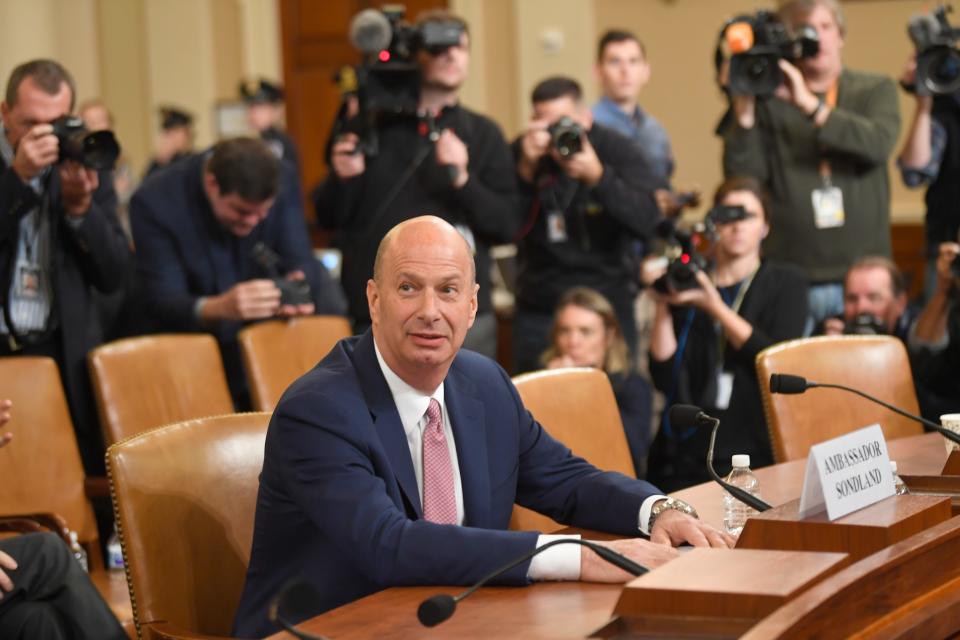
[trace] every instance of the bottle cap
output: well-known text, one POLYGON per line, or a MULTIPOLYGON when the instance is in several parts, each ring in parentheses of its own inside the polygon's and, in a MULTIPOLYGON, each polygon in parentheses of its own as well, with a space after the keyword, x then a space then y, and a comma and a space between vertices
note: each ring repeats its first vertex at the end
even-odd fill
POLYGON ((750 464, 750 458, 749 454, 736 454, 732 456, 732 461, 731 463, 734 468, 749 468, 750 464))
POLYGON ((893 473, 897 473, 898 469, 897 464, 897 462, 893 460, 890 460, 890 466, 893 473))

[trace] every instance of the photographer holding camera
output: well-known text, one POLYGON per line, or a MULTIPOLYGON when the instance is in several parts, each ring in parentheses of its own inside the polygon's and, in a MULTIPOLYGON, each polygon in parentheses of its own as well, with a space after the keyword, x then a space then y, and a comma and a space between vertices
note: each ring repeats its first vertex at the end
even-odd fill
POLYGON ((929 299, 936 289, 938 249, 941 243, 957 241, 960 230, 960 209, 955 205, 960 199, 960 83, 960 51, 956 49, 958 32, 946 19, 947 10, 941 5, 932 15, 917 15, 910 20, 908 31, 917 51, 909 58, 900 83, 916 99, 911 125, 898 159, 903 181, 910 188, 928 186, 925 196, 926 210, 925 226, 927 263, 923 298, 929 299))
POLYGON ((866 256, 857 260, 849 269, 844 279, 844 300, 843 315, 827 317, 814 333, 826 335, 893 335, 905 341, 915 313, 908 311, 906 282, 903 274, 893 261, 881 256, 866 256))
POLYGON ((353 24, 364 21, 374 31, 385 31, 390 63, 373 62, 362 74, 371 79, 384 78, 391 91, 375 98, 391 103, 389 111, 379 113, 366 100, 374 92, 369 87, 361 89, 360 114, 342 126, 330 149, 330 172, 314 194, 318 225, 337 232, 336 241, 343 252, 342 281, 356 332, 362 332, 371 324, 365 292, 379 243, 388 230, 403 221, 429 212, 455 225, 473 249, 480 288, 476 321, 468 333, 464 347, 491 357, 496 357, 496 323, 491 296, 489 246, 511 242, 520 222, 512 160, 502 132, 494 121, 459 104, 459 91, 467 76, 470 58, 468 29, 464 20, 438 9, 421 15, 414 28, 401 21, 402 15, 357 15, 353 24), (404 93, 401 109, 392 104, 397 93, 404 93), (439 45, 430 42, 435 32, 444 35, 439 45), (406 74, 413 86, 398 82, 406 74))
POLYGON ((239 410, 249 406, 248 393, 236 335, 245 323, 269 318, 343 313, 342 294, 313 256, 293 169, 278 159, 261 139, 237 138, 218 142, 209 152, 184 159, 148 180, 135 192, 130 205, 138 275, 146 329, 161 332, 210 332, 218 339, 231 392, 239 410))
MULTIPOLYGON (((890 78, 844 69, 841 56, 845 26, 839 3, 835 0, 793 0, 785 4, 778 15, 792 29, 813 28, 819 47, 805 45, 792 62, 781 56, 771 70, 783 80, 772 96, 758 98, 743 91, 739 69, 727 68, 718 57, 721 84, 730 92, 731 106, 717 130, 724 140, 724 175, 753 175, 768 189, 772 197, 771 218, 773 231, 764 245, 766 256, 803 267, 811 283, 810 298, 811 327, 829 315, 842 313, 842 277, 855 258, 864 255, 890 256, 890 210, 887 162, 900 127, 896 90, 890 78)), ((728 44, 736 45, 741 38, 751 44, 762 33, 775 27, 755 24, 752 34, 740 29, 725 29, 728 44)), ((745 72, 761 72, 759 65, 746 65, 745 72)))
POLYGON ((577 285, 598 290, 613 306, 632 356, 636 355, 637 333, 633 307, 638 288, 632 241, 649 235, 661 215, 653 194, 660 183, 635 145, 617 132, 594 124, 589 108, 583 104, 581 88, 574 79, 554 76, 539 83, 532 92, 533 116, 526 132, 514 142, 520 190, 527 218, 518 240, 518 267, 514 340, 515 373, 537 369, 540 354, 547 348, 554 310, 564 291, 577 285))
POLYGON ((92 134, 86 153, 83 143, 90 136, 76 119, 65 118, 74 108, 75 94, 73 78, 59 63, 51 60, 32 60, 13 69, 0 110, 0 301, 0 356, 27 355, 52 357, 59 365, 86 473, 104 474, 102 438, 91 393, 85 359, 87 352, 103 340, 94 289, 107 294, 119 288, 131 254, 116 216, 117 201, 109 169, 119 150, 111 133, 92 134))
MULTIPOLYGON (((710 217, 716 231, 713 269, 694 271, 695 286, 659 293, 657 286, 649 288, 657 304, 652 332, 649 368, 655 387, 667 395, 666 407, 679 403, 694 404, 722 420, 725 427, 718 433, 716 447, 718 469, 727 468, 732 454, 750 454, 753 468, 773 464, 773 456, 760 399, 754 361, 759 351, 775 343, 802 336, 807 313, 807 283, 796 267, 761 259, 760 247, 771 228, 768 212, 768 197, 759 182, 751 177, 729 178, 716 191, 710 217)), ((665 412, 650 451, 647 477, 667 492, 709 480, 705 464, 710 430, 695 429, 685 432, 673 429, 665 412)))

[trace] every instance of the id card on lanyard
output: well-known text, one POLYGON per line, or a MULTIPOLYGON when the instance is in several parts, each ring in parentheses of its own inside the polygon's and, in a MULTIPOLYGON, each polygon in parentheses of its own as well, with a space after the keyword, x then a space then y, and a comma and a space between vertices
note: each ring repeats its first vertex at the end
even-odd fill
MULTIPOLYGON (((715 408, 721 410, 728 409, 732 395, 734 379, 733 373, 725 370, 725 359, 726 337, 720 324, 715 322, 715 329, 717 333, 718 360, 716 374, 716 384, 717 394, 715 408)), ((738 313, 746 295, 760 267, 758 266, 742 283, 732 303, 728 305, 733 312, 738 313)))
MULTIPOLYGON (((812 190, 811 197, 816 229, 841 228, 845 222, 845 215, 842 190, 832 184, 832 172, 829 161, 826 157, 821 157, 819 164, 819 172, 822 183, 820 187, 812 190)), ((834 82, 826 93, 824 102, 832 108, 836 106, 838 90, 838 82, 834 82)))

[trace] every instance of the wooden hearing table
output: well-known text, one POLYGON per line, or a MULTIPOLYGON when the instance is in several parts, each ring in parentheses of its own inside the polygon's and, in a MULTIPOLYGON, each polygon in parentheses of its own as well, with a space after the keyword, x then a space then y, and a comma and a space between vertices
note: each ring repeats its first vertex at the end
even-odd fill
MULTIPOLYGON (((608 622, 622 589, 621 585, 569 583, 540 583, 525 587, 489 587, 481 589, 461 604, 449 620, 431 629, 422 627, 416 617, 416 610, 422 600, 439 593, 458 594, 464 587, 402 587, 390 588, 323 614, 298 626, 301 630, 328 637, 332 640, 372 638, 385 639, 423 638, 521 638, 538 639, 586 638, 608 622)), ((888 441, 890 459, 897 460, 900 474, 939 474, 947 457, 942 437, 934 433, 888 441)), ((762 496, 767 502, 776 505, 798 498, 801 491, 806 460, 797 460, 757 470, 762 496)), ((722 526, 723 509, 721 488, 713 483, 706 483, 675 493, 697 508, 703 520, 718 527, 722 526)), ((277 640, 291 637, 284 632, 271 637, 277 640)))

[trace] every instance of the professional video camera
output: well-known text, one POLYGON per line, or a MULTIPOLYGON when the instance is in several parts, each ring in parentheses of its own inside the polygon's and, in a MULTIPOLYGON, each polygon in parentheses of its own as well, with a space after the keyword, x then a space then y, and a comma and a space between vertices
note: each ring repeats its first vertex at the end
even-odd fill
POLYGON ((656 233, 664 241, 663 256, 667 261, 666 272, 653 283, 654 289, 665 294, 692 289, 699 287, 696 277, 696 272, 707 269, 707 260, 697 252, 696 248, 703 230, 703 226, 699 225, 690 230, 679 229, 674 220, 668 219, 663 221, 657 226, 656 233))
POLYGON ((300 305, 312 303, 311 289, 309 283, 305 280, 289 280, 282 276, 279 270, 280 258, 272 249, 262 242, 257 242, 251 250, 251 255, 269 277, 281 291, 281 305, 300 305))
POLYGON ((583 128, 578 123, 568 116, 564 116, 549 126, 547 130, 551 137, 551 143, 561 157, 566 158, 579 152, 583 149, 582 142, 583 128))
POLYGON ((357 14, 350 24, 350 39, 353 45, 364 54, 364 60, 356 72, 358 106, 363 129, 361 133, 361 146, 367 155, 377 154, 376 123, 384 115, 417 115, 419 105, 421 76, 415 57, 420 50, 436 55, 460 43, 463 29, 459 21, 429 21, 418 27, 411 25, 404 20, 405 10, 404 5, 385 5, 381 10, 367 9, 357 14))
POLYGON ((57 137, 59 146, 59 154, 58 163, 67 160, 74 160, 89 168, 96 170, 104 170, 113 169, 120 154, 120 147, 113 133, 105 130, 93 132, 88 131, 80 117, 65 115, 49 123, 53 126, 53 134, 57 137))
POLYGON ((726 23, 720 33, 714 59, 718 69, 729 56, 729 89, 735 94, 762 97, 771 96, 784 79, 778 64, 781 57, 792 62, 817 55, 819 51, 819 40, 816 31, 810 26, 801 27, 793 38, 786 25, 771 13, 762 9, 752 16, 746 15, 736 17, 726 23))
POLYGON ((957 42, 960 37, 960 29, 953 28, 949 23, 946 16, 952 9, 940 4, 932 15, 926 14, 913 16, 908 25, 908 33, 916 48, 917 56, 914 90, 923 95, 942 95, 954 93, 960 88, 960 52, 957 48, 957 42))

